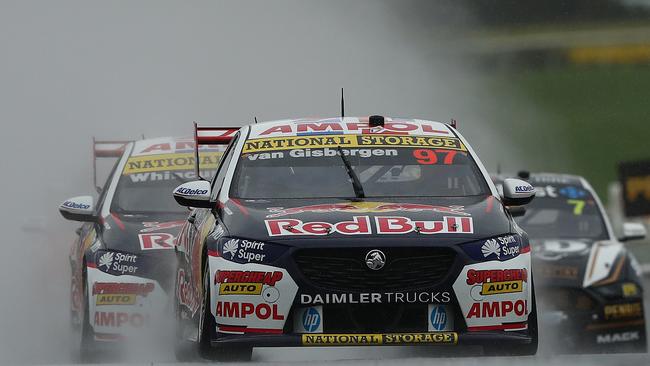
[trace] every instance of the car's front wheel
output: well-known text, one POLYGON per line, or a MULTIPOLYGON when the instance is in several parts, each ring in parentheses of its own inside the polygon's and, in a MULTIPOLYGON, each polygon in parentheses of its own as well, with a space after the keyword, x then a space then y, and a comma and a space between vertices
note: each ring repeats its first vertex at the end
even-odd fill
POLYGON ((198 353, 202 358, 213 361, 250 361, 252 354, 252 347, 247 347, 230 345, 226 347, 224 346, 215 346, 210 343, 216 332, 216 323, 210 308, 211 301, 210 296, 210 289, 211 283, 209 267, 206 260, 203 276, 203 299, 200 311, 199 326, 198 353))

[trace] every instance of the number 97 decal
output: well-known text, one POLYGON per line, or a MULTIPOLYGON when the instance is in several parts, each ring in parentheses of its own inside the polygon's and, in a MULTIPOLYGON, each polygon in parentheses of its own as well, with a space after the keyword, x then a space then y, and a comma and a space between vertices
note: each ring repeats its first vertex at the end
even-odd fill
MULTIPOLYGON (((449 165, 453 164, 453 161, 458 152, 458 151, 439 149, 417 149, 413 151, 413 156, 419 164, 426 165, 433 165, 438 164, 449 165)), ((465 155, 465 152, 460 154, 465 155)))

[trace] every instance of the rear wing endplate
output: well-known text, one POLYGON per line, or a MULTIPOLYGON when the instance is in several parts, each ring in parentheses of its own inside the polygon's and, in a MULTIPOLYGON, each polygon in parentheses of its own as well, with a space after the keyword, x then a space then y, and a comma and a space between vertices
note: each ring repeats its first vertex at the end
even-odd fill
POLYGON ((97 158, 120 158, 123 154, 125 150, 127 145, 134 141, 120 140, 97 140, 93 137, 93 183, 96 188, 98 192, 101 192, 101 187, 97 183, 97 158))
POLYGON ((195 157, 195 173, 197 178, 200 178, 199 147, 202 145, 228 145, 234 137, 237 132, 240 128, 238 127, 214 127, 198 126, 197 122, 194 122, 195 157))

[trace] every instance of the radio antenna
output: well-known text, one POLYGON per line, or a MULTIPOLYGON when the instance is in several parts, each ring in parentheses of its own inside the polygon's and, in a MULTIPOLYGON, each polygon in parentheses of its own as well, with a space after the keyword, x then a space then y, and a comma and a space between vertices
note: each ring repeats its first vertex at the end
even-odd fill
POLYGON ((345 89, 341 88, 341 118, 343 118, 345 117, 345 113, 344 96, 344 90, 345 89))

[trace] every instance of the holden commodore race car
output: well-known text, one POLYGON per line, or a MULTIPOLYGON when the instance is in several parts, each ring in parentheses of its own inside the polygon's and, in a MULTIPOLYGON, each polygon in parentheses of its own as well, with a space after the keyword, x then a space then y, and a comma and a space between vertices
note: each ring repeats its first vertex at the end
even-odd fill
POLYGON ((250 359, 252 347, 312 346, 481 345, 488 354, 535 354, 537 347, 537 325, 528 238, 512 219, 507 207, 527 204, 534 196, 532 185, 517 179, 508 179, 501 197, 475 153, 454 127, 438 122, 373 116, 365 118, 342 118, 283 120, 246 126, 235 133, 217 128, 195 127, 196 147, 204 143, 229 143, 212 182, 202 180, 181 184, 172 194, 181 205, 195 207, 178 236, 179 265, 176 289, 177 339, 176 356, 184 360, 196 352, 208 359, 250 359))
MULTIPOLYGON (((556 342, 549 345, 556 351, 617 352, 647 352, 646 331, 643 304, 643 291, 639 266, 632 253, 627 250, 622 242, 645 237, 645 229, 642 224, 624 223, 622 239, 617 239, 613 233, 609 220, 595 192, 584 178, 578 176, 546 173, 532 174, 521 172, 518 176, 535 186, 537 198, 526 209, 526 214, 516 219, 531 237, 534 272, 540 310, 540 317, 549 328, 550 339, 556 342)), ((502 182, 505 175, 495 176, 495 182, 502 182)))
MULTIPOLYGON (((111 157, 118 159, 95 204, 93 196, 79 196, 64 201, 58 209, 66 219, 85 222, 77 231, 79 235, 70 252, 71 278, 71 317, 74 328, 78 330, 81 337, 81 358, 93 357, 100 343, 120 340, 158 321, 169 305, 169 291, 173 290, 176 260, 174 242, 178 231, 185 221, 188 211, 178 206, 167 192, 180 183, 196 179, 195 164, 196 154, 193 139, 163 138, 126 142, 95 142, 94 158, 111 157)), ((223 150, 223 146, 207 146, 201 149, 200 157, 203 168, 214 170, 223 150)))

